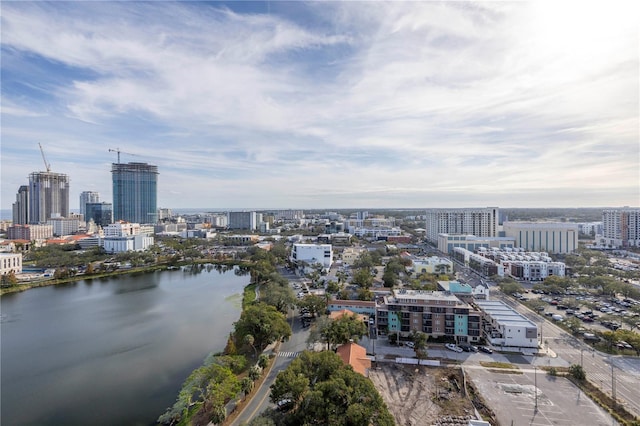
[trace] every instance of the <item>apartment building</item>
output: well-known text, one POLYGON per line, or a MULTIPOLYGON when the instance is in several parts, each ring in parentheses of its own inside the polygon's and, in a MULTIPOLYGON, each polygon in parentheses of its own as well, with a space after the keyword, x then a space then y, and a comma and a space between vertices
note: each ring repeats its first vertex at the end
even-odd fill
POLYGON ((459 263, 470 268, 479 274, 485 277, 490 277, 494 275, 503 276, 504 274, 504 267, 489 258, 460 247, 453 248, 452 258, 459 263))
POLYGON ((640 247, 640 209, 626 208, 603 210, 602 236, 598 238, 599 244, 610 248, 640 247))
POLYGON ((400 332, 404 336, 408 335, 413 331, 420 331, 436 337, 445 336, 453 338, 458 342, 477 342, 481 336, 480 323, 481 313, 468 304, 463 302, 451 293, 442 291, 422 291, 418 290, 394 289, 391 295, 383 297, 384 302, 376 307, 376 323, 379 333, 384 334, 400 332))
POLYGON ((80 228, 80 220, 73 218, 53 217, 47 220, 47 225, 51 225, 53 229, 53 236, 61 236, 75 234, 80 228))
POLYGON ((13 240, 25 240, 29 241, 40 240, 45 240, 51 238, 53 235, 53 225, 37 225, 33 224, 31 225, 16 225, 10 226, 7 230, 7 238, 13 240))
POLYGON ((425 223, 426 233, 426 239, 434 245, 438 245, 438 238, 439 234, 449 234, 472 235, 480 237, 498 237, 499 211, 498 207, 488 207, 486 208, 470 208, 448 209, 430 209, 426 211, 426 219, 425 223))
POLYGON ((227 225, 228 229, 240 229, 249 230, 253 231, 257 229, 258 225, 258 217, 256 211, 235 211, 227 213, 227 225))
POLYGON ((453 252, 453 248, 460 247, 470 251, 474 251, 482 247, 489 248, 496 248, 503 249, 509 247, 515 247, 516 243, 515 238, 509 237, 480 237, 473 235, 456 235, 443 233, 438 235, 438 242, 437 247, 440 252, 450 254, 453 252))

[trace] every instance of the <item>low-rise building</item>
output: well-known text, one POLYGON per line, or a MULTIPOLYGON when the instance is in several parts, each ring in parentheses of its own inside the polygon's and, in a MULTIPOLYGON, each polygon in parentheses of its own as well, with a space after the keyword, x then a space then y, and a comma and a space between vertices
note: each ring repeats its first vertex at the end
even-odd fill
POLYGON ((453 272, 453 262, 446 258, 437 256, 427 257, 410 256, 409 258, 412 262, 411 269, 416 276, 424 273, 437 274, 449 274, 453 272))
POLYGON ((108 253, 119 253, 129 251, 144 251, 154 244, 154 238, 150 236, 142 234, 138 234, 136 235, 110 236, 105 236, 102 242, 104 250, 108 253))
POLYGON ((366 348, 363 347, 353 342, 349 342, 338 347, 336 351, 337 355, 341 358, 344 363, 351 366, 354 371, 364 376, 368 376, 368 371, 371 367, 371 359, 366 354, 366 348))
POLYGON ((511 237, 480 237, 472 235, 465 235, 441 233, 438 237, 437 247, 440 252, 445 253, 452 254, 455 247, 460 247, 473 252, 482 247, 487 248, 497 248, 502 249, 516 246, 515 238, 511 237))
POLYGON ((348 247, 343 250, 342 255, 342 261, 343 265, 352 266, 360 257, 363 253, 367 252, 367 249, 363 247, 348 247))
POLYGON ((536 352, 539 344, 538 339, 538 328, 536 324, 501 301, 495 300, 479 300, 474 303, 479 307, 482 312, 483 318, 482 322, 484 337, 494 346, 499 346, 506 350, 521 352, 536 352))
POLYGON ((293 244, 290 259, 291 263, 302 269, 308 268, 316 264, 320 264, 324 270, 329 270, 333 262, 333 253, 331 244, 293 244))
POLYGON ((14 274, 18 274, 22 273, 22 253, 0 253, 0 275, 4 275, 12 273, 14 274))
POLYGON ((376 303, 373 301, 347 300, 336 299, 329 301, 327 309, 330 313, 343 311, 346 310, 358 314, 369 316, 375 315, 376 311, 376 303))

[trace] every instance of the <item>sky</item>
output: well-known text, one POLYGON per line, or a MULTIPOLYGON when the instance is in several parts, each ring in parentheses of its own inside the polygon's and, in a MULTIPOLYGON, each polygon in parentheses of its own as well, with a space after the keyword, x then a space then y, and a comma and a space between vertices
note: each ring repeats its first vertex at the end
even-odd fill
POLYGON ((70 175, 70 207, 77 209, 81 191, 98 191, 102 201, 111 202, 111 164, 117 161, 116 149, 121 150, 121 162, 146 162, 158 166, 158 207, 219 209, 242 208, 309 208, 562 207, 640 206, 639 31, 640 1, 541 1, 519 2, 283 2, 119 2, 75 1, 33 2, 1 1, 1 209, 10 209, 20 185, 27 185, 29 173, 45 169, 38 143, 42 146, 51 171, 70 175))

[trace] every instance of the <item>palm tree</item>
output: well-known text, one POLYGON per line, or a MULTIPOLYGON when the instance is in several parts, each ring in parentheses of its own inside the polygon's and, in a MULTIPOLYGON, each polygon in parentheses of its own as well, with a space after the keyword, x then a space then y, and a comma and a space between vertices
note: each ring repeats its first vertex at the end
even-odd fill
POLYGON ((253 348, 256 359, 257 357, 257 350, 254 345, 255 339, 253 335, 249 334, 247 334, 244 338, 244 343, 248 344, 249 345, 253 348))

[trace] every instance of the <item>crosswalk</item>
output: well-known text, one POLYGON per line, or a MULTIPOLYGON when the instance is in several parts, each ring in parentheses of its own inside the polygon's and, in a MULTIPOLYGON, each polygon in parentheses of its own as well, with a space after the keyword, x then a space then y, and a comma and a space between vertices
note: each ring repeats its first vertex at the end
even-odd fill
POLYGON ((279 351, 278 356, 282 357, 291 358, 295 358, 299 356, 300 352, 299 352, 283 351, 285 352, 280 352, 279 351))

